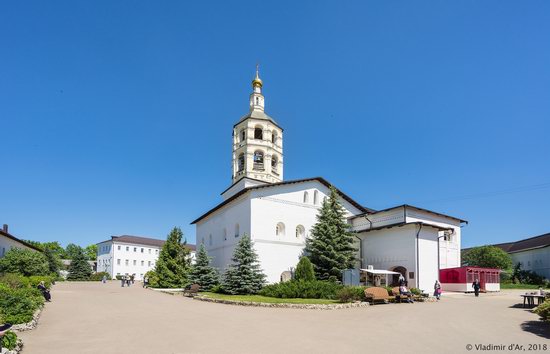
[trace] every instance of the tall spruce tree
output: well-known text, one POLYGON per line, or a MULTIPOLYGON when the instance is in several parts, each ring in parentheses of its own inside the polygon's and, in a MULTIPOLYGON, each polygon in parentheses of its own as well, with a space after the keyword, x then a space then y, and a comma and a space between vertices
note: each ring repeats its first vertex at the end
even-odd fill
POLYGON ((92 273, 92 269, 85 254, 84 253, 81 247, 79 247, 74 249, 73 257, 69 266, 67 280, 73 281, 84 280, 89 280, 90 276, 92 273))
POLYGON ((223 283, 223 290, 230 294, 255 294, 264 286, 266 276, 261 270, 257 255, 253 247, 250 237, 245 234, 236 246, 232 259, 233 262, 225 272, 223 283))
POLYGON ((178 288, 183 287, 188 284, 188 277, 190 268, 189 251, 186 246, 186 240, 182 244, 183 234, 180 228, 175 227, 168 236, 166 241, 163 246, 156 264, 155 272, 158 276, 158 287, 163 288, 178 288))
POLYGON ((309 258, 313 264, 317 279, 334 281, 342 279, 342 270, 353 268, 355 263, 357 250, 354 246, 354 240, 353 235, 349 230, 349 226, 346 221, 344 209, 340 203, 338 193, 334 187, 330 187, 330 196, 323 201, 322 206, 317 217, 317 222, 314 226, 311 232, 311 237, 307 239, 305 253, 309 258))
POLYGON ((211 257, 209 257, 205 248, 203 244, 201 244, 195 262, 192 266, 189 278, 191 283, 199 284, 202 291, 208 291, 214 286, 219 285, 220 281, 219 275, 216 269, 210 266, 211 257))

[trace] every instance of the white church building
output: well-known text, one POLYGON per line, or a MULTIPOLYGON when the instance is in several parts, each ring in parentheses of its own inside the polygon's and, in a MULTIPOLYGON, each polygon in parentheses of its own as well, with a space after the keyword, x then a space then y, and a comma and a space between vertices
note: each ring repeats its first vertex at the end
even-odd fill
MULTIPOLYGON (((246 234, 251 237, 262 267, 269 283, 281 281, 282 275, 295 268, 304 249, 306 240, 314 224, 323 199, 329 195, 331 183, 321 177, 284 181, 283 176, 283 128, 264 111, 263 83, 257 71, 252 83, 253 91, 250 97, 250 111, 233 126, 232 185, 220 194, 224 200, 191 223, 196 225, 197 244, 203 243, 212 259, 213 265, 222 271, 229 266, 234 249, 241 236, 246 234)), ((429 291, 438 277, 440 269, 460 266, 461 226, 465 220, 409 205, 402 205, 378 211, 363 206, 338 189, 341 203, 345 209, 351 229, 357 236, 357 269, 370 268, 395 271, 401 274, 408 280, 409 286, 429 291)))

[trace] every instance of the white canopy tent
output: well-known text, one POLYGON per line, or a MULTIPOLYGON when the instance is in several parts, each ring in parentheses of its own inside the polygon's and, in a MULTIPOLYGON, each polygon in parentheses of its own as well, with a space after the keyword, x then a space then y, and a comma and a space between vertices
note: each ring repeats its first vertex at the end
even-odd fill
POLYGON ((386 270, 368 269, 360 269, 361 272, 367 273, 366 276, 366 285, 370 285, 378 286, 382 285, 382 276, 384 276, 384 285, 388 286, 388 275, 401 275, 401 273, 393 271, 386 270), (369 274, 371 278, 370 284, 369 283, 369 274))

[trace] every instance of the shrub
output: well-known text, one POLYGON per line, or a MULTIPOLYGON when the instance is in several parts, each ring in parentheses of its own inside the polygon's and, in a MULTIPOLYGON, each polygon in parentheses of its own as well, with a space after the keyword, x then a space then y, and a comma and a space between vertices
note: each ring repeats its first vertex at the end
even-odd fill
POLYGON ((410 288, 410 292, 414 295, 421 295, 422 293, 422 291, 420 289, 416 288, 410 288))
POLYGON ((148 282, 148 286, 154 288, 159 287, 159 277, 157 273, 153 270, 149 270, 145 275, 146 278, 147 276, 148 282))
POLYGON ((224 293, 223 287, 220 285, 217 285, 213 286, 210 290, 210 292, 217 293, 224 293))
POLYGON ((545 321, 550 322, 550 301, 546 300, 544 303, 536 307, 533 311, 535 313, 539 315, 543 321, 545 321))
POLYGON ((393 296, 393 287, 389 286, 384 286, 384 288, 388 291, 388 295, 391 296, 393 296))
MULTIPOLYGON (((115 278, 117 280, 122 280, 122 275, 116 275, 115 278)), ((152 272, 151 270, 150 272, 152 272)), ((149 273, 148 271, 147 273, 149 273)))
POLYGON ((366 301, 365 292, 366 287, 362 286, 347 286, 337 291, 336 298, 341 302, 366 301))
POLYGON ((343 286, 329 281, 294 281, 273 284, 265 286, 259 293, 261 295, 270 297, 285 298, 315 298, 332 299, 336 298, 336 294, 343 286))
POLYGON ((29 322, 32 319, 34 311, 44 304, 44 298, 38 289, 28 288, 21 288, 13 289, 4 285, 0 285, 0 313, 2 313, 3 320, 8 323, 16 324, 29 322))
POLYGON ((12 248, 7 252, 3 258, 0 258, 0 273, 17 273, 25 276, 38 275, 45 275, 49 274, 49 267, 45 256, 41 252, 33 251, 26 249, 12 248))
POLYGON ((309 259, 308 257, 304 256, 302 257, 301 257, 297 265, 295 272, 295 280, 312 281, 316 280, 315 279, 315 275, 313 265, 309 259))
POLYGON ((91 281, 100 281, 103 279, 103 275, 104 277, 105 275, 107 280, 111 280, 111 277, 109 273, 105 272, 98 272, 92 274, 89 279, 91 281))
POLYGON ((51 276, 31 276, 27 279, 29 280, 31 286, 36 288, 41 281, 44 281, 44 284, 48 289, 51 288, 51 285, 54 280, 55 279, 51 276))
POLYGON ((12 331, 7 331, 1 339, 1 344, 0 348, 5 348, 11 351, 11 350, 15 349, 15 348, 17 344, 17 335, 12 331))
POLYGON ((23 276, 18 274, 9 273, 1 275, 0 278, 0 284, 3 284, 12 289, 22 288, 26 288, 30 286, 30 283, 29 278, 23 276))

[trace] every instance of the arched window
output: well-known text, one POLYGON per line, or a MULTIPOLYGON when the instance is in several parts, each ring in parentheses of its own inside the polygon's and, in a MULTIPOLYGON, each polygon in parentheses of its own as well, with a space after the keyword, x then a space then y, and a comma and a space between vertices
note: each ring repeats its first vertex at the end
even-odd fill
POLYGON ((285 227, 284 223, 280 222, 276 225, 276 231, 275 229, 276 235, 277 236, 284 236, 285 234, 285 227))
POLYGON ((239 228, 239 224, 236 224, 235 227, 235 237, 239 237, 240 233, 239 228))
POLYGON ((264 170, 264 153, 261 151, 258 151, 254 152, 254 158, 253 156, 254 162, 254 169, 257 170, 264 170))
POLYGON ((241 153, 238 158, 237 164, 238 166, 238 172, 244 171, 245 161, 244 153, 241 153))
POLYGON ((209 246, 212 246, 212 234, 209 234, 209 246))
POLYGON ((224 227, 223 232, 224 240, 227 240, 227 229, 225 228, 224 227))
POLYGON ((313 200, 314 205, 318 205, 318 192, 316 189, 314 192, 314 202, 313 200))
POLYGON ((263 140, 263 130, 261 126, 257 126, 254 130, 254 139, 263 140))
POLYGON ((308 203, 309 201, 309 196, 307 191, 305 191, 304 194, 303 199, 303 203, 308 203))
POLYGON ((296 238, 303 238, 305 234, 305 229, 302 225, 298 225, 296 228, 296 230, 295 234, 296 238))
POLYGON ((246 139, 246 133, 245 129, 242 129, 240 132, 240 142, 244 142, 246 139))
POLYGON ((278 159, 276 155, 272 155, 271 163, 271 167, 273 171, 276 171, 277 169, 278 163, 278 159))
POLYGON ((274 145, 277 141, 277 133, 274 129, 272 132, 272 142, 274 145))

